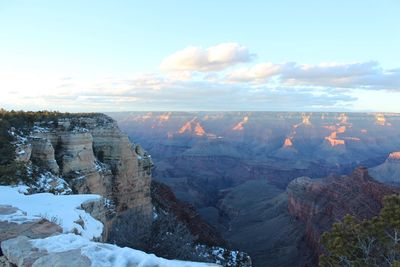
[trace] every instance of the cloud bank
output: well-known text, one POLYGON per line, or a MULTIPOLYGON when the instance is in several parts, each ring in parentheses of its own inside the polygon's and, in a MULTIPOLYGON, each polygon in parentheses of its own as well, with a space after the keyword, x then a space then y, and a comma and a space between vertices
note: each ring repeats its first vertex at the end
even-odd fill
POLYGON ((392 100, 400 97, 400 69, 385 69, 376 61, 349 63, 330 63, 308 64, 293 62, 274 63, 270 62, 253 62, 255 56, 245 47, 236 43, 223 43, 209 48, 189 47, 178 51, 165 58, 160 65, 162 71, 126 77, 118 77, 99 79, 81 79, 69 76, 57 78, 35 73, 12 75, 0 73, 0 86, 8 89, 3 91, 0 106, 10 109, 48 109, 66 111, 107 111, 130 110, 264 110, 289 111, 319 110, 334 111, 355 110, 359 107, 382 109, 400 112, 400 107, 392 100), (381 101, 375 101, 378 96, 381 101), (389 106, 384 103, 394 103, 389 106))
POLYGON ((267 63, 262 63, 246 68, 238 69, 231 72, 226 75, 226 79, 231 82, 265 83, 274 78, 280 83, 286 86, 312 86, 333 87, 346 88, 396 90, 400 91, 400 69, 389 70, 385 70, 380 66, 378 62, 372 61, 368 62, 340 64, 336 63, 323 63, 316 65, 299 64, 292 62, 279 64, 267 63))

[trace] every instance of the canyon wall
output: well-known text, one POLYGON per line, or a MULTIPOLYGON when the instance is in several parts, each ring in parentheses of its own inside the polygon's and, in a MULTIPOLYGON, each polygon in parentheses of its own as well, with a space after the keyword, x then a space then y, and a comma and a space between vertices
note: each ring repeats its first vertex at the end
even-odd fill
POLYGON ((374 180, 368 173, 367 168, 359 167, 353 171, 350 175, 336 176, 330 176, 326 178, 316 179, 311 179, 308 177, 300 177, 294 180, 289 184, 287 189, 288 197, 288 210, 291 215, 305 223, 306 227, 306 236, 308 242, 315 252, 316 256, 322 251, 319 242, 321 234, 326 231, 330 231, 332 224, 342 220, 345 215, 350 214, 355 216, 360 219, 369 219, 378 214, 382 206, 384 196, 399 193, 400 190, 380 183, 374 180))
MULTIPOLYGON (((112 201, 117 214, 129 210, 134 210, 150 220, 152 211, 150 191, 151 175, 150 171, 152 164, 150 156, 138 145, 132 144, 127 136, 118 127, 115 121, 105 115, 95 114, 90 116, 76 117, 64 117, 52 122, 37 122, 28 139, 31 149, 30 160, 43 171, 47 171, 64 178, 75 193, 83 194, 88 193, 99 194, 112 201)), ((111 222, 102 222, 109 225, 111 222)))

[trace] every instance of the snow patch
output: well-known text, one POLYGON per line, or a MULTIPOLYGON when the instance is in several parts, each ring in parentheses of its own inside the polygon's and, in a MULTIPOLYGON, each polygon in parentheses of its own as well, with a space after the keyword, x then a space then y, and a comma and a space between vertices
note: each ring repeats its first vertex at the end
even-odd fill
POLYGON ((29 222, 36 221, 40 220, 40 217, 36 216, 29 216, 24 212, 18 209, 16 209, 15 212, 8 214, 0 214, 0 221, 4 221, 9 223, 13 223, 22 224, 26 222, 29 222))
POLYGON ((46 133, 50 132, 50 129, 47 127, 43 127, 36 125, 34 127, 33 125, 32 133, 46 133))
MULTIPOLYGON (((19 209, 26 214, 27 218, 33 221, 43 217, 60 224, 64 233, 76 232, 80 234, 85 238, 89 239, 100 238, 103 230, 103 224, 92 217, 81 208, 81 204, 88 201, 97 201, 101 199, 101 196, 92 194, 74 195, 56 195, 49 193, 41 193, 29 195, 24 195, 27 191, 28 187, 24 186, 19 186, 15 187, 9 186, 0 186, 0 204, 5 205, 10 205, 19 209)), ((24 222, 20 219, 21 214, 14 214, 1 216, 0 220, 20 223, 24 222)))
POLYGON ((57 195, 68 195, 72 194, 72 190, 69 186, 67 182, 63 179, 57 176, 56 176, 50 172, 45 172, 40 175, 35 183, 32 187, 33 192, 38 193, 48 192, 53 193, 57 195))
POLYGON ((196 267, 219 266, 211 263, 202 263, 173 260, 169 260, 155 256, 154 254, 148 254, 144 252, 126 247, 122 248, 115 245, 93 242, 74 234, 64 234, 41 239, 31 240, 32 245, 40 249, 46 250, 50 253, 55 253, 67 251, 69 250, 80 249, 83 254, 91 260, 92 266, 101 267, 109 267, 113 266, 117 267, 134 266, 150 267, 151 266, 176 267, 196 267))

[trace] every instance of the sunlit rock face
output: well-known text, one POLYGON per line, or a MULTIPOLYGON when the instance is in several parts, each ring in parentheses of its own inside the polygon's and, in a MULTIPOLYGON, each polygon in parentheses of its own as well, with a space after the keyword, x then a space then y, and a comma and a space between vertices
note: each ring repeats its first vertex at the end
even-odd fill
POLYGON ((390 153, 388 157, 388 161, 398 163, 400 164, 400 152, 393 152, 391 153, 390 153))
POLYGON ((196 123, 196 124, 195 128, 194 133, 199 136, 202 136, 206 134, 204 129, 203 128, 200 123, 196 123))
POLYGON ((160 122, 164 122, 169 120, 171 115, 171 112, 169 112, 159 115, 158 119, 160 122))
POLYGON ((187 132, 190 133, 191 133, 193 129, 191 128, 193 128, 192 123, 194 121, 189 121, 185 123, 178 131, 179 134, 183 134, 187 132))
POLYGON ((337 132, 333 132, 327 137, 325 137, 325 141, 326 139, 332 147, 338 146, 341 145, 345 145, 345 141, 343 140, 337 139, 337 132))
POLYGON ((311 116, 310 115, 302 114, 302 124, 307 125, 311 125, 310 118, 311 116))
POLYGON ((292 147, 293 145, 293 143, 291 139, 290 138, 286 138, 284 142, 283 147, 288 148, 288 147, 292 147))
POLYGON ((384 115, 382 114, 376 114, 375 117, 375 123, 378 125, 382 126, 386 125, 386 120, 384 115))
POLYGON ((244 125, 248 122, 249 118, 248 116, 245 116, 242 121, 235 125, 232 129, 234 131, 243 131, 244 127, 244 125))

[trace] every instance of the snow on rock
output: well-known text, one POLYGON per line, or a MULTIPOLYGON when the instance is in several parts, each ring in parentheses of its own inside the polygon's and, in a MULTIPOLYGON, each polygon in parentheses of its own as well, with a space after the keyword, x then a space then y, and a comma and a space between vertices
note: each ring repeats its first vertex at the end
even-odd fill
POLYGON ((208 247, 204 245, 197 245, 196 249, 202 257, 212 259, 212 261, 227 267, 233 267, 237 266, 246 267, 252 267, 252 260, 248 254, 240 251, 229 250, 225 248, 219 247, 208 247))
POLYGON ((111 173, 110 167, 108 165, 97 160, 95 160, 95 163, 94 161, 96 171, 103 173, 111 173))
POLYGON ((46 127, 42 127, 40 126, 36 123, 35 122, 36 126, 35 124, 32 130, 32 133, 46 133, 50 132, 50 129, 46 127))
POLYGON ((63 234, 42 239, 35 239, 30 241, 32 245, 40 250, 44 250, 50 253, 59 253, 79 249, 82 255, 86 256, 91 262, 91 266, 102 267, 109 267, 113 266, 118 267, 132 266, 151 267, 155 266, 172 267, 196 267, 219 266, 219 265, 208 263, 200 263, 175 260, 169 260, 155 256, 154 254, 148 254, 144 252, 126 247, 122 248, 115 245, 94 242, 86 239, 78 235, 72 234, 63 234))
POLYGON ((72 190, 69 186, 67 182, 63 179, 55 175, 50 172, 45 172, 40 175, 37 180, 35 184, 31 186, 31 191, 34 193, 41 193, 48 192, 53 193, 56 195, 68 195, 72 194, 72 190))
POLYGON ((37 220, 45 218, 60 225, 65 233, 75 232, 80 234, 87 239, 96 239, 100 238, 103 230, 103 224, 99 221, 94 219, 91 215, 87 213, 81 208, 81 204, 90 201, 97 201, 101 199, 101 196, 89 194, 77 195, 56 195, 49 193, 41 193, 29 195, 24 195, 27 191, 28 187, 24 186, 19 186, 15 187, 9 186, 0 186, 0 204, 5 205, 10 205, 20 210, 12 214, 2 215, 0 221, 5 221, 18 223, 22 223, 27 220, 37 220), (25 214, 26 219, 22 219, 25 214))
POLYGON ((41 219, 36 216, 29 216, 24 212, 10 205, 0 205, 0 210, 3 212, 0 212, 0 221, 4 222, 21 224, 22 223, 35 221, 39 219, 41 219), (3 211, 7 208, 6 212, 3 211))

